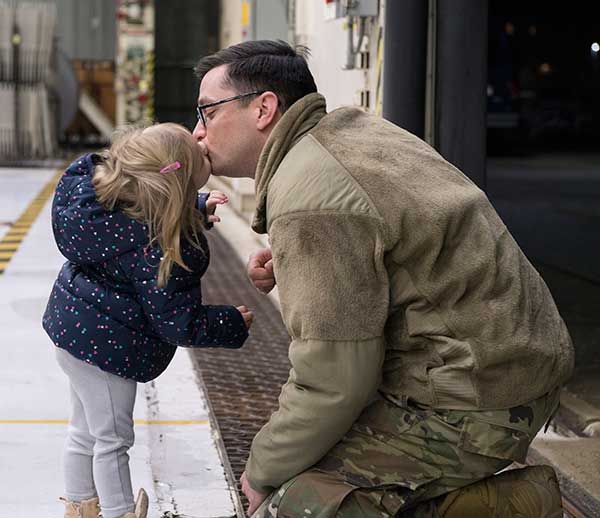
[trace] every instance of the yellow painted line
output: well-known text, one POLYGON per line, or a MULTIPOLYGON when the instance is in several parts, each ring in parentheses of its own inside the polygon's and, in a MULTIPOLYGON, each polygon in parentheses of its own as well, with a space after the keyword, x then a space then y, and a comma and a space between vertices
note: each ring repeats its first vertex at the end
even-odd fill
POLYGON ((209 424, 209 420, 134 420, 134 424, 145 425, 205 425, 209 424))
MULTIPOLYGON (((133 424, 142 425, 205 425, 209 424, 209 420, 146 420, 136 419, 133 424)), ((67 420, 0 420, 0 425, 5 424, 56 424, 65 425, 70 422, 67 420)))
POLYGON ((69 420, 0 420, 0 425, 3 424, 68 424, 69 420))
POLYGON ((58 170, 31 202, 0 241, 0 275, 3 273, 13 256, 16 252, 46 203, 52 195, 59 180, 63 173, 62 170, 58 170))

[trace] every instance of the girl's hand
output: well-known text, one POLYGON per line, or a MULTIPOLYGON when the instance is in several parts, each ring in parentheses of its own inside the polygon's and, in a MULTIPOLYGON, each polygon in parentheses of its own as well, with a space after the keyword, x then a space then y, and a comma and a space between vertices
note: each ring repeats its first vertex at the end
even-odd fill
POLYGON ((250 328, 253 322, 254 316, 253 312, 252 312, 244 305, 240 306, 239 305, 236 309, 240 312, 246 325, 247 329, 251 329, 250 328))
POLYGON ((228 198, 223 192, 214 190, 210 192, 209 196, 206 202, 206 209, 208 222, 214 223, 221 221, 219 217, 215 215, 216 206, 228 203, 228 198))

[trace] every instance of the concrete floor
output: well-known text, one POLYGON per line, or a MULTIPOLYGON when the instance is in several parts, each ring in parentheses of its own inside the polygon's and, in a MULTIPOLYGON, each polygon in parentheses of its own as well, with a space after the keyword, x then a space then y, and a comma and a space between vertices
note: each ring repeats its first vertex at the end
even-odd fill
MULTIPOLYGON (((48 201, 0 278, 0 324, 3 356, 0 371, 0 516, 23 518, 62 516, 62 507, 57 498, 63 494, 61 452, 69 416, 68 381, 54 360, 54 348, 41 326, 41 318, 50 290, 63 260, 55 246, 50 225, 50 201, 48 201)), ((139 385, 135 411, 136 443, 130 452, 134 492, 141 486, 147 489, 151 502, 149 518, 173 516, 207 518, 235 516, 235 508, 217 448, 218 435, 211 425, 204 396, 200 389, 187 352, 181 348, 166 372, 154 382, 139 385)), ((55 173, 53 169, 6 169, 0 169, 0 241, 10 227, 6 224, 16 220, 55 173)))
POLYGON ((576 371, 567 388, 590 403, 600 406, 600 318, 600 241, 598 230, 600 223, 600 154, 545 153, 528 157, 513 157, 491 158, 488 162, 488 195, 512 234, 528 257, 534 264, 548 285, 573 339, 576 353, 576 371))

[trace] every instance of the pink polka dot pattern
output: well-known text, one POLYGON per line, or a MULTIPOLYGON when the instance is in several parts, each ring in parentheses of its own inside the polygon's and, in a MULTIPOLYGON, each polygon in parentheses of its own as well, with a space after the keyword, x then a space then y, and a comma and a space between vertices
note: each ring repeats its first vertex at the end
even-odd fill
POLYGON ((201 251, 183 240, 182 256, 191 273, 175 264, 168 284, 162 289, 155 284, 162 253, 159 247, 148 247, 147 227, 118 211, 108 211, 98 203, 92 182, 93 169, 101 157, 91 154, 79 158, 68 168, 57 186, 52 209, 52 225, 58 247, 67 260, 57 277, 43 319, 43 326, 55 345, 66 350, 76 357, 113 374, 143 382, 154 379, 168 366, 177 346, 241 348, 248 335, 242 316, 235 307, 227 305, 203 305, 200 279, 209 265, 209 248, 203 235, 201 251))

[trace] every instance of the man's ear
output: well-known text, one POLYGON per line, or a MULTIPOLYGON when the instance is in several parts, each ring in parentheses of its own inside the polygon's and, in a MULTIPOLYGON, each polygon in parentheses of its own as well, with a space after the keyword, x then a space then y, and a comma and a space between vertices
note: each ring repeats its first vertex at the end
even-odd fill
POLYGON ((267 91, 260 95, 258 107, 257 129, 264 130, 279 119, 280 115, 278 108, 279 103, 277 97, 273 92, 267 91))

